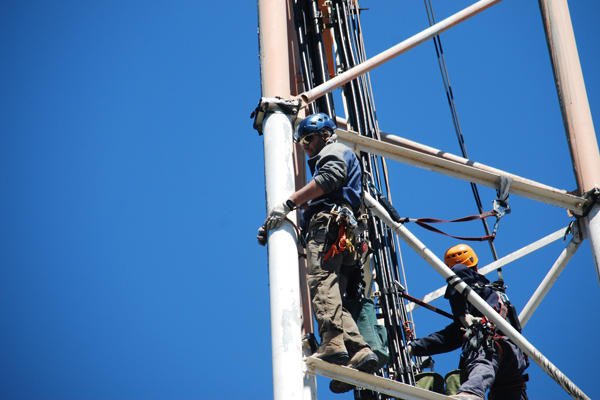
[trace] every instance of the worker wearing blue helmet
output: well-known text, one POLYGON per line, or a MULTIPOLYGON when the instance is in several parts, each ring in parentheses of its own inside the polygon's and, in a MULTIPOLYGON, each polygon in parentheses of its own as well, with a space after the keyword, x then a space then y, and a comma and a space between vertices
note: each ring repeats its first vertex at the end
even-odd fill
MULTIPOLYGON (((345 291, 349 274, 358 266, 360 257, 349 245, 345 250, 335 244, 342 229, 331 211, 333 206, 344 208, 351 214, 357 213, 361 203, 362 170, 356 154, 348 147, 336 141, 336 125, 330 117, 322 112, 305 118, 299 125, 294 135, 294 141, 300 144, 309 158, 308 162, 313 178, 303 188, 292 194, 288 200, 274 207, 264 224, 269 230, 278 228, 291 210, 301 208, 301 228, 306 241, 308 280, 313 308, 321 339, 321 345, 313 356, 334 364, 346 365, 364 372, 372 373, 377 369, 378 358, 360 334, 356 324, 349 312, 342 305, 342 297, 345 291)), ((341 393, 351 390, 354 386, 333 380, 330 387, 333 392, 341 393)))

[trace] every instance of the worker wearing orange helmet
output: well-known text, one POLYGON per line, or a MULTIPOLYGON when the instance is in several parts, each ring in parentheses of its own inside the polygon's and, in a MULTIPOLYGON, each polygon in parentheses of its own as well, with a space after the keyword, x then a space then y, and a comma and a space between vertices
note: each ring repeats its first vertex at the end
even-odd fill
MULTIPOLYGON (((450 397, 464 400, 483 399, 489 388, 488 399, 499 400, 528 400, 526 392, 527 375, 522 374, 529 365, 528 357, 501 332, 495 330, 478 310, 460 293, 449 284, 444 297, 449 300, 455 320, 444 329, 422 338, 417 339, 409 343, 408 350, 410 356, 427 356, 449 352, 462 347, 460 366, 466 373, 466 380, 460 384, 457 394, 450 397)), ((487 278, 477 272, 478 257, 469 245, 459 244, 448 249, 444 256, 444 263, 473 290, 493 308, 502 313, 502 300, 487 278)))

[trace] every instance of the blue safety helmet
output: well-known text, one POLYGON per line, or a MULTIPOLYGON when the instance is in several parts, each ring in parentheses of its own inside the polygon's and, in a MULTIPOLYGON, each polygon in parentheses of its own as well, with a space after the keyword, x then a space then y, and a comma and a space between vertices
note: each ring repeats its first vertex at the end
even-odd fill
POLYGON ((297 129, 294 133, 294 142, 299 143, 301 139, 305 136, 312 134, 318 134, 322 136, 326 134, 332 134, 337 127, 333 120, 325 113, 318 113, 310 116, 304 119, 299 125, 297 129))

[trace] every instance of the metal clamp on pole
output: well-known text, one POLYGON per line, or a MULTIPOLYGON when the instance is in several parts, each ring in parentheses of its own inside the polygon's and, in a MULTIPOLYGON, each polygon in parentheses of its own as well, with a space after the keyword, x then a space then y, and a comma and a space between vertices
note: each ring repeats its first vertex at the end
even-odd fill
POLYGON ((598 188, 593 188, 593 189, 585 193, 583 196, 586 200, 584 207, 583 213, 582 213, 581 217, 585 217, 589 214, 592 209, 596 204, 600 203, 600 189, 598 188))
POLYGON ((496 214, 496 222, 494 226, 492 235, 495 236, 498 229, 500 220, 505 214, 509 214, 511 212, 511 208, 508 204, 509 192, 510 186, 514 179, 506 176, 500 176, 500 186, 497 192, 497 198, 493 202, 493 208, 496 214))
POLYGON ((285 100, 279 97, 271 98, 261 97, 258 105, 249 117, 254 119, 253 127, 258 131, 259 135, 263 135, 263 122, 267 113, 272 112, 281 112, 287 115, 293 115, 292 122, 293 122, 300 108, 299 105, 299 101, 293 100, 285 100))

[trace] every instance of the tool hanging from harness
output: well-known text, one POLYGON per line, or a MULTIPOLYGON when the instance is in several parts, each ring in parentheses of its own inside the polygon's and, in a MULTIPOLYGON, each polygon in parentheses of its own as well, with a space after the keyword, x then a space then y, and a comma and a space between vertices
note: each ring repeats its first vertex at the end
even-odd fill
POLYGON ((393 220, 400 223, 414 222, 418 225, 426 229, 443 235, 462 240, 469 241, 488 241, 492 242, 495 238, 499 225, 500 219, 505 215, 511 212, 508 202, 509 189, 512 182, 512 178, 500 176, 500 188, 497 192, 498 196, 493 202, 493 210, 483 213, 451 220, 443 220, 432 218, 420 218, 416 219, 399 217, 400 215, 387 198, 383 195, 379 196, 379 202, 388 212, 393 220), (444 223, 465 222, 484 219, 495 215, 496 220, 492 234, 481 237, 465 237, 449 235, 436 228, 428 225, 434 223, 444 223))
POLYGON ((328 251, 323 258, 324 261, 333 256, 348 249, 351 253, 355 251, 353 243, 354 239, 354 230, 358 227, 358 223, 355 218, 351 210, 345 206, 333 205, 333 206, 330 212, 335 217, 334 222, 339 225, 336 239, 328 251))
POLYGON ((481 321, 476 322, 467 328, 464 336, 465 340, 462 347, 462 357, 467 358, 470 351, 479 351, 479 349, 483 349, 487 353, 495 353, 494 342, 494 338, 496 334, 494 325, 484 317, 481 321))

